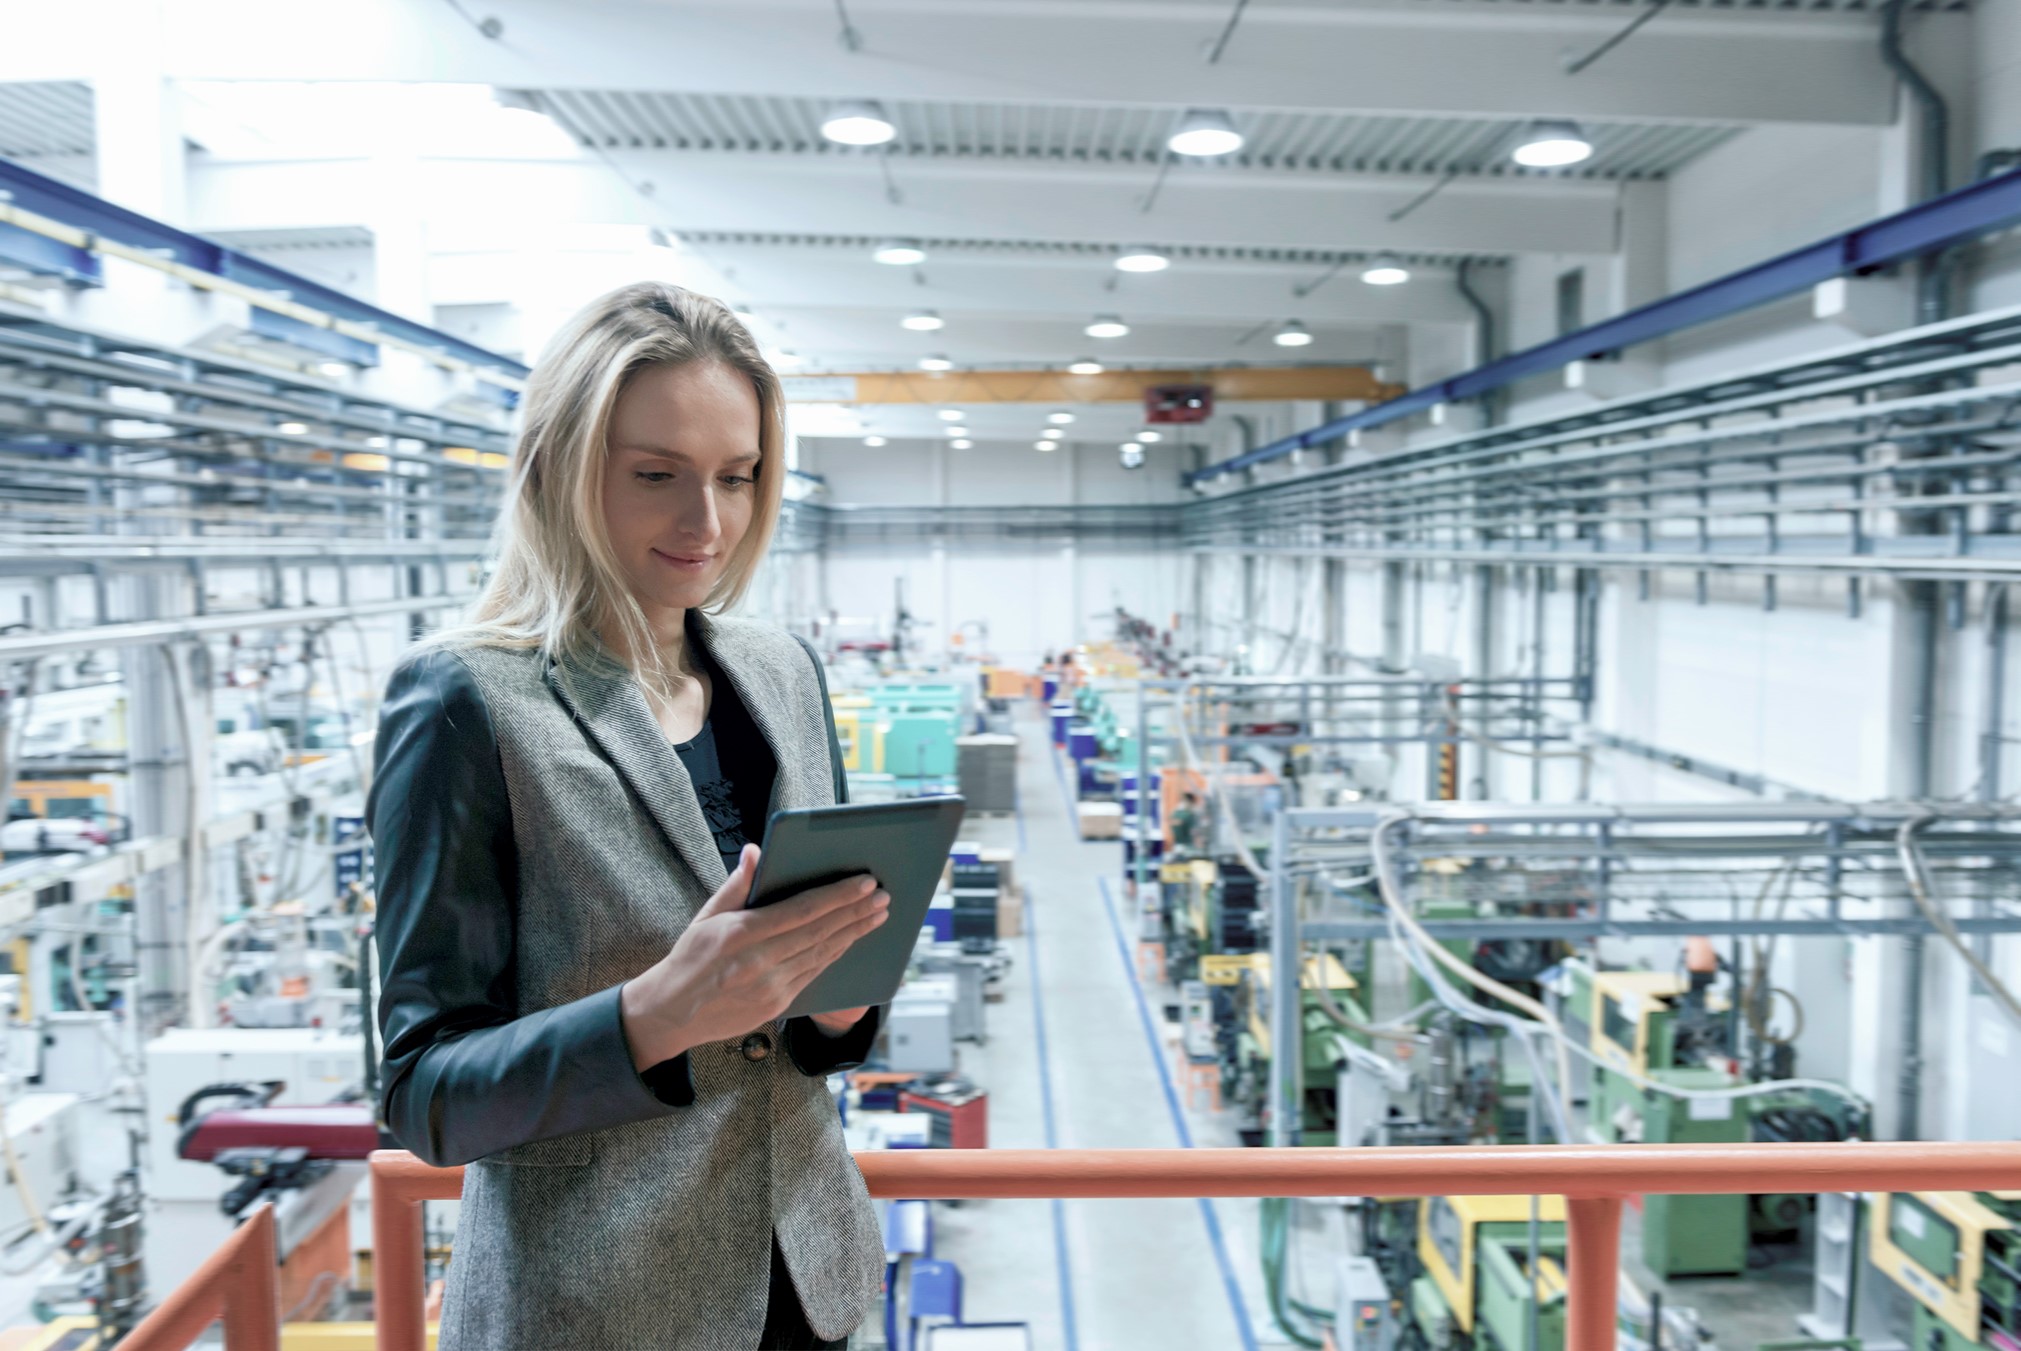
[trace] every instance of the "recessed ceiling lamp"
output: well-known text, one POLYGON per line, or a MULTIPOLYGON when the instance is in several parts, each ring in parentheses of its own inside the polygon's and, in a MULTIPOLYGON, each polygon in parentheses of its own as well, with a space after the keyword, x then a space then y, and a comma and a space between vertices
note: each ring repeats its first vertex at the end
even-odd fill
POLYGON ((1167 146, 1175 154, 1208 157, 1229 154, 1240 148, 1245 140, 1225 111, 1209 109, 1191 109, 1168 139, 1167 146))
POLYGON ((1272 340, 1277 345, 1287 347, 1296 347, 1310 345, 1314 339, 1313 334, 1298 320, 1288 320, 1278 329, 1272 340))
POLYGON ((833 105, 821 124, 822 135, 833 143, 854 146, 872 146, 886 143, 896 136, 896 128, 876 101, 854 100, 833 105))
POLYGON ((972 448, 973 442, 968 439, 956 439, 950 443, 953 449, 960 450, 966 450, 972 448))
POLYGON ((921 370, 933 372, 944 372, 952 369, 954 364, 949 357, 939 354, 924 356, 919 359, 918 365, 921 370))
POLYGON ((1114 261, 1114 267, 1120 271, 1134 273, 1150 273, 1164 270, 1170 265, 1171 257, 1159 249, 1146 245, 1126 246, 1114 261))
POLYGON ((1034 443, 1034 448, 1043 452, 1051 452, 1058 448, 1058 442, 1051 440, 1041 440, 1034 443))
POLYGON ((1092 358, 1081 358, 1070 364, 1068 368, 1069 372, 1076 375, 1089 376, 1102 374, 1105 368, 1102 363, 1092 358))
POLYGON ((863 438, 863 444, 867 447, 881 447, 887 445, 887 438, 880 435, 868 435, 863 438))
POLYGON ((1087 336, 1104 339, 1118 338, 1127 335, 1130 331, 1129 327, 1117 314, 1096 315, 1083 331, 1087 336))
POLYGON ((916 240, 889 240, 878 246, 873 254, 874 260, 880 264, 903 266, 918 264, 925 260, 927 254, 916 240))
POLYGON ((944 327, 944 321, 935 311, 923 310, 910 313, 900 320, 901 326, 908 330, 924 332, 938 330, 944 327))
POLYGON ((962 421, 965 415, 960 410, 949 408, 939 410, 937 415, 942 421, 957 422, 962 421))
POLYGON ((1048 422, 1058 426, 1070 425, 1075 419, 1075 415, 1067 411, 1057 411, 1048 415, 1048 422))
POLYGON ((1511 153, 1516 162, 1527 167, 1544 168, 1564 167, 1582 162, 1591 157, 1594 149, 1577 124, 1573 121, 1544 119, 1533 122, 1511 153))
POLYGON ((1162 432, 1153 428, 1146 428, 1138 433, 1135 438, 1139 442, 1154 443, 1162 440, 1162 432))
POLYGON ((1386 252, 1376 256, 1361 273, 1361 279, 1367 284, 1381 286, 1401 284, 1409 280, 1411 273, 1396 254, 1386 252))

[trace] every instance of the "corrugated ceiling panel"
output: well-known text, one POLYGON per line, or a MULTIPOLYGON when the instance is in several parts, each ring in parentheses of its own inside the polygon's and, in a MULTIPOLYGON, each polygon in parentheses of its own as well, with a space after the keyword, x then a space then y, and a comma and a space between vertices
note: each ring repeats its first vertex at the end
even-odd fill
MULTIPOLYGON (((1736 133, 1736 128, 1703 124, 1587 123, 1596 154, 1586 163, 1564 171, 1524 170, 1507 155, 1526 124, 1519 120, 1376 117, 1313 111, 1245 111, 1236 116, 1247 140, 1243 150, 1223 160, 1194 163, 1222 169, 1261 168, 1311 172, 1522 175, 1549 172, 1582 179, 1661 178, 1736 133)), ((1049 159, 1098 163, 1145 164, 1156 162, 1176 115, 1169 109, 1084 105, 962 104, 890 101, 884 106, 900 132, 891 153, 916 158, 1049 159)), ((780 97, 555 90, 543 93, 545 105, 570 132, 585 142, 611 148, 659 148, 784 153, 859 154, 867 152, 832 146, 818 132, 825 106, 818 100, 780 97)), ((1604 0, 1496 0, 1500 3, 1608 3, 1604 0)))

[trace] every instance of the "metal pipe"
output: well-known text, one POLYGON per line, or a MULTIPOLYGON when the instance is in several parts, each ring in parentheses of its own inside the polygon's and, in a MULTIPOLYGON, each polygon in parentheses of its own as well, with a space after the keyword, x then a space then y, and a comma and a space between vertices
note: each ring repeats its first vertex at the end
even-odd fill
MULTIPOLYGON (((1472 286, 1470 272, 1476 260, 1470 257, 1460 261, 1455 273, 1456 286, 1462 297, 1475 312, 1477 327, 1477 364, 1484 366, 1496 360, 1500 354, 1496 317, 1486 301, 1472 286)), ((1486 426, 1498 425, 1502 417, 1503 391, 1498 389, 1486 392, 1479 399, 1486 426)))
POLYGON ((1978 799, 1984 802, 1995 802, 2001 798, 2001 782, 2004 711, 2005 649, 2008 622, 2008 584, 2001 582, 1989 587, 1986 623, 1986 667, 1984 705, 1982 719, 1978 799))
POLYGON ((1619 1196, 1567 1199, 1567 1241, 1568 1279, 1565 1344, 1567 1351, 1616 1351, 1620 1232, 1623 1202, 1619 1196))
POLYGON ((1299 958, 1300 935, 1295 892, 1287 869, 1290 847, 1289 814, 1281 810, 1274 816, 1270 864, 1270 936, 1271 978, 1269 1093, 1270 1110, 1269 1135, 1273 1147, 1297 1146, 1302 1124, 1300 1073, 1302 1059, 1299 1012, 1302 974, 1299 958))
MULTIPOLYGON (((1925 202, 1943 196, 1948 186, 1949 130, 1948 107, 1940 92, 1908 58, 1902 47, 1902 22, 1907 0, 1887 0, 1883 13, 1881 52, 1885 64, 1893 71, 1922 110, 1922 132, 1919 149, 1922 187, 1920 198, 1925 202)), ((1926 253, 1919 261, 1918 300, 1919 322, 1929 323, 1949 317, 1948 270, 1943 250, 1926 253)))

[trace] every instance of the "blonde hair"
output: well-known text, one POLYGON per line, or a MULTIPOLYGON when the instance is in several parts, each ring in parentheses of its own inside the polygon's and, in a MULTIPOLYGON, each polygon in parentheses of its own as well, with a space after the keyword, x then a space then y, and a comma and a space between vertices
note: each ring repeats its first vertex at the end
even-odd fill
POLYGON ((784 477, 784 397, 779 381, 745 326, 719 301, 670 284, 640 281, 611 291, 583 307, 548 344, 530 376, 523 403, 523 425, 512 456, 506 498, 492 538, 497 565, 463 621, 430 637, 430 646, 461 642, 539 650, 551 657, 593 654, 600 630, 609 635, 608 647, 643 680, 664 688, 669 675, 643 611, 631 591, 608 538, 601 500, 608 431, 617 401, 633 374, 644 368, 716 360, 750 378, 760 405, 760 443, 751 522, 702 608, 719 613, 741 599, 771 541, 780 514, 784 477))

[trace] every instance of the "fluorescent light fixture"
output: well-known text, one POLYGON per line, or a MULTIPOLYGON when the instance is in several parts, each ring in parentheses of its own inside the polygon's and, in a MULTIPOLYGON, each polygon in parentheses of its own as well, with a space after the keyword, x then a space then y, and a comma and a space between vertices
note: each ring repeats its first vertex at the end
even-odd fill
POLYGON ((944 321, 935 311, 923 310, 906 315, 900 322, 905 329, 923 332, 935 331, 944 327, 944 321))
POLYGON ((277 430, 283 434, 294 435, 303 435, 309 431, 308 424, 296 421, 289 421, 279 424, 277 430))
POLYGON ((1048 422, 1058 426, 1070 425, 1075 419, 1075 414, 1065 411, 1057 411, 1048 415, 1048 422))
POLYGON ((918 264, 925 260, 927 254, 916 240, 889 240, 878 246, 873 254, 874 260, 880 264, 903 266, 918 264))
POLYGON ((887 440, 884 436, 872 434, 864 437, 862 443, 867 447, 881 447, 887 445, 887 440))
POLYGON ((318 364, 317 369, 323 375, 330 378, 340 378, 349 374, 352 368, 346 363, 338 361, 323 361, 318 364))
POLYGON ((1296 347, 1310 345, 1314 339, 1313 334, 1298 320, 1287 320, 1273 336, 1273 342, 1277 345, 1287 347, 1296 347))
POLYGON ((1119 338, 1130 333, 1130 328, 1119 316, 1112 314, 1096 315, 1083 331, 1087 336, 1105 339, 1119 338))
POLYGON ((1591 157, 1594 148, 1574 121, 1545 119, 1533 122, 1512 152, 1512 159, 1525 167, 1544 168, 1564 167, 1582 162, 1591 157))
POLYGON ((957 439, 950 442, 952 448, 958 450, 966 450, 972 448, 973 442, 968 439, 957 439))
POLYGON ((940 353, 923 357, 919 359, 918 365, 921 370, 932 372, 944 372, 952 369, 954 364, 950 358, 940 353))
POLYGON ((1051 452, 1058 448, 1058 442, 1050 440, 1041 440, 1034 443, 1034 448, 1043 452, 1051 452))
POLYGON ((1229 154, 1240 148, 1245 140, 1226 111, 1211 109, 1193 109, 1188 111, 1167 141, 1168 148, 1175 154, 1208 157, 1229 154))
POLYGON ((1171 263, 1170 256, 1158 249, 1147 245, 1126 246, 1114 261, 1114 267, 1120 271, 1134 273, 1150 273, 1165 270, 1171 263))
POLYGON ((938 416, 942 421, 957 422, 962 421, 965 414, 958 409, 939 409, 938 416))
POLYGON ((1138 433, 1135 438, 1138 442, 1153 443, 1163 440, 1162 432, 1153 428, 1146 428, 1138 433))
POLYGON ((1386 252, 1376 256, 1361 273, 1361 279, 1367 284, 1381 286, 1401 284, 1409 280, 1411 273, 1396 254, 1386 252))
POLYGON ((1102 374, 1105 369, 1102 363, 1092 358, 1081 358, 1070 364, 1068 368, 1069 372, 1076 375, 1090 376, 1102 374))
POLYGON ((895 137, 896 129, 877 102, 868 100, 854 100, 837 104, 830 109, 821 125, 822 136, 834 143, 852 146, 872 146, 887 143, 895 137))

